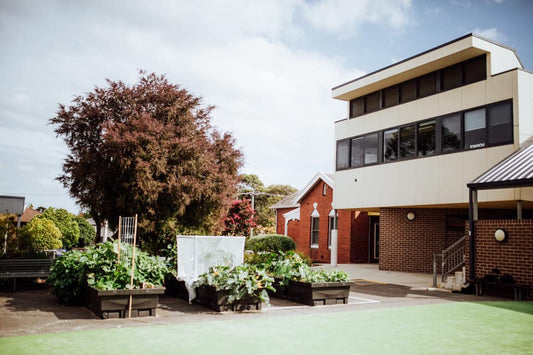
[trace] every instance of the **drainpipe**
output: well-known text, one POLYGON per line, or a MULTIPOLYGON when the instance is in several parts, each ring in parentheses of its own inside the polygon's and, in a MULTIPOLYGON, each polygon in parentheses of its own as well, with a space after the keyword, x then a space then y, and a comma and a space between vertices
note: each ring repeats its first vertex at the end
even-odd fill
POLYGON ((477 220, 477 190, 474 188, 469 188, 469 229, 468 233, 469 239, 469 278, 472 282, 475 278, 475 230, 474 221, 477 220))

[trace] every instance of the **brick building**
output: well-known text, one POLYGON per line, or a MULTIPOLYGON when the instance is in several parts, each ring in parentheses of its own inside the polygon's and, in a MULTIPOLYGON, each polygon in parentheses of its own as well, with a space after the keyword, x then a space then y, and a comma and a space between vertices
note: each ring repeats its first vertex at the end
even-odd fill
MULTIPOLYGON (((467 246, 470 195, 467 185, 528 143, 533 134, 533 74, 524 69, 515 50, 475 35, 470 34, 333 88, 332 97, 346 102, 348 117, 335 122, 336 159, 334 206, 338 212, 363 211, 373 215, 379 238, 375 246, 380 269, 416 272, 431 272, 433 255, 458 242, 467 246)), ((519 277, 518 281, 531 282, 531 273, 524 275, 523 269, 533 270, 532 225, 526 220, 533 215, 533 185, 511 185, 506 188, 479 191, 476 195, 476 205, 479 209, 476 225, 479 230, 476 253, 482 253, 476 263, 476 277, 495 267, 519 277), (514 220, 507 228, 516 235, 505 245, 495 245, 492 227, 514 220)))
MULTIPOLYGON (((317 262, 330 262, 331 254, 331 231, 334 226, 334 212, 332 207, 333 195, 333 182, 331 174, 317 173, 304 189, 289 196, 271 207, 276 211, 276 233, 289 236, 295 240, 298 251, 304 252, 317 262)), ((368 234, 369 226, 369 218, 366 212, 345 210, 337 212, 338 247, 337 258, 338 263, 346 263, 367 262, 376 260, 370 255, 368 234)))

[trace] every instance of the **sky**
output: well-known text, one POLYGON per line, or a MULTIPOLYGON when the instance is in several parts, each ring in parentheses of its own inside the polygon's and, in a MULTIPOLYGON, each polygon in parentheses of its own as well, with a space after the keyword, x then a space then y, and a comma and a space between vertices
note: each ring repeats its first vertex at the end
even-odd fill
POLYGON ((205 105, 215 105, 211 121, 218 130, 232 134, 245 159, 241 173, 257 174, 265 185, 288 184, 301 190, 318 171, 334 172, 334 122, 347 117, 347 104, 331 98, 331 88, 467 34, 476 33, 515 49, 527 70, 533 70, 533 46, 530 39, 533 29, 533 1, 527 0, 312 0, 197 0, 103 1, 0 0, 0 195, 24 196, 26 205, 63 208, 77 214, 80 209, 64 187, 56 179, 62 172, 62 166, 68 150, 49 122, 61 104, 69 106, 74 98, 106 85, 106 79, 134 84, 139 77, 139 70, 165 75, 169 81, 202 98, 205 105))

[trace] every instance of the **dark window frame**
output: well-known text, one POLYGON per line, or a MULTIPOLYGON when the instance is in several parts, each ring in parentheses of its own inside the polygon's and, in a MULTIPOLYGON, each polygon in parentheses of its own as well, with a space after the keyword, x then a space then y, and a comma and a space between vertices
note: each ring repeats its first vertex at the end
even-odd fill
POLYGON ((320 221, 320 217, 315 217, 311 216, 311 227, 310 240, 310 244, 313 248, 313 246, 319 247, 319 241, 320 221), (316 219, 316 230, 314 222, 316 219), (314 243, 315 239, 315 235, 316 237, 316 243, 314 243))

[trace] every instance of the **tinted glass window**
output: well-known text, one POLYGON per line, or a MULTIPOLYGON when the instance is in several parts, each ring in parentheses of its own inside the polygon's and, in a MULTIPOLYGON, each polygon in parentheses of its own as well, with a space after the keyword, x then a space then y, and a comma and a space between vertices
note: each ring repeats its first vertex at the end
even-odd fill
POLYGON ((373 93, 366 96, 366 112, 368 113, 376 111, 379 109, 379 92, 375 92, 377 93, 373 93))
POLYGON ((468 61, 464 63, 464 83, 467 84, 486 79, 486 57, 487 56, 483 55, 468 61))
POLYGON ((383 160, 386 162, 390 161, 394 161, 398 159, 398 129, 392 129, 390 130, 384 131, 383 140, 383 160))
POLYGON ((443 69, 441 72, 441 86, 442 90, 449 90, 458 87, 462 85, 462 65, 456 65, 451 67, 443 69))
POLYGON ((396 105, 399 103, 399 90, 398 86, 393 86, 388 88, 383 91, 384 99, 384 107, 388 107, 396 105))
POLYGON ((339 169, 349 168, 350 158, 349 152, 350 150, 350 140, 344 140, 342 141, 338 141, 337 143, 337 147, 336 168, 339 169))
POLYGON ((416 80, 411 80, 400 84, 400 102, 407 102, 416 99, 417 96, 416 91, 416 80))
POLYGON ((442 119, 442 152, 449 152, 461 149, 462 145, 461 130, 461 115, 457 113, 457 115, 446 117, 442 119))
POLYGON ((415 148, 415 125, 409 125, 411 126, 402 127, 400 130, 400 142, 399 146, 400 148, 399 155, 400 159, 406 158, 410 158, 415 157, 416 153, 415 148))
POLYGON ((377 163, 378 159, 378 134, 376 133, 374 134, 368 135, 364 137, 364 145, 365 151, 364 160, 364 164, 372 164, 377 163))
POLYGON ((363 165, 364 159, 364 138, 362 137, 358 137, 360 138, 355 138, 351 140, 351 167, 358 167, 363 165))
POLYGON ((488 142, 490 145, 499 144, 512 143, 513 141, 512 107, 510 102, 496 105, 487 108, 488 130, 488 142))
POLYGON ((418 95, 419 97, 423 97, 437 93, 436 92, 436 75, 435 73, 431 73, 429 74, 419 78, 418 81, 418 95))
POLYGON ((436 120, 430 120, 418 124, 418 156, 420 157, 432 155, 435 153, 436 145, 436 120))
POLYGON ((355 99, 350 102, 350 117, 356 117, 361 115, 364 114, 364 96, 363 98, 355 99))
POLYGON ((311 244, 313 244, 315 245, 319 243, 319 218, 317 217, 312 217, 311 220, 311 244))
POLYGON ((465 134, 465 149, 472 149, 484 147, 486 144, 486 131, 485 108, 481 109, 465 112, 464 116, 465 134))

